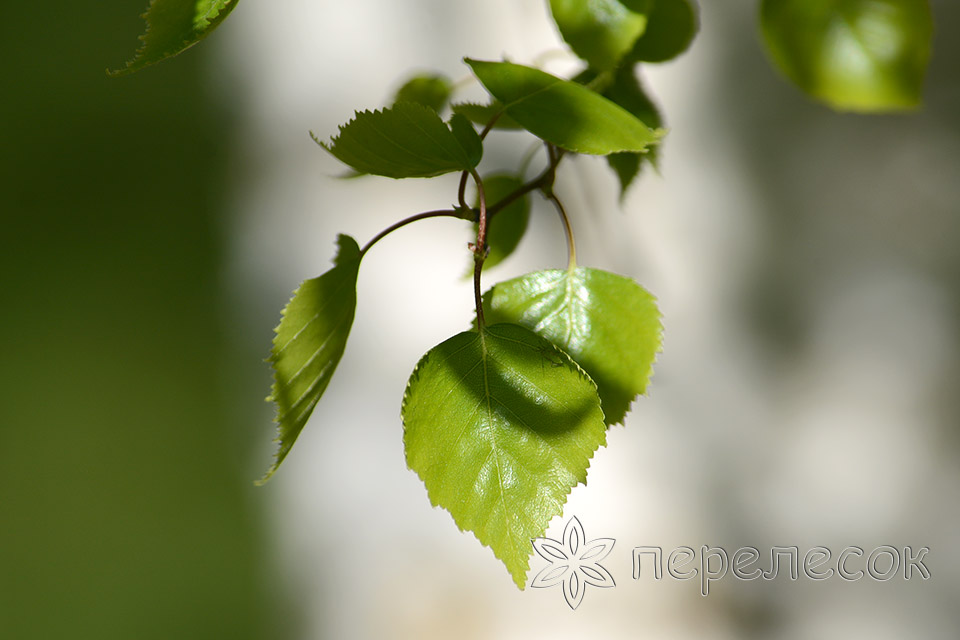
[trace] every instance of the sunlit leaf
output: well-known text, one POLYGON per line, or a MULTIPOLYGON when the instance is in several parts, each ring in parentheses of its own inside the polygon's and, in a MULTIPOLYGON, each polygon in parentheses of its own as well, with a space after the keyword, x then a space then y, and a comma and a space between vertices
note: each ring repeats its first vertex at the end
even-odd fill
POLYGON ((296 291, 282 313, 282 320, 276 329, 270 359, 274 372, 274 382, 270 399, 276 403, 279 447, 274 463, 261 482, 268 480, 286 457, 328 385, 343 354, 354 317, 356 302, 356 284, 361 255, 356 240, 341 234, 338 238, 339 248, 334 267, 319 277, 304 281, 296 291))
POLYGON ((660 351, 662 327, 659 311, 652 295, 629 278, 597 269, 578 267, 573 270, 552 270, 536 272, 497 284, 483 296, 485 315, 488 322, 509 322, 524 326, 549 340, 570 355, 591 377, 597 385, 606 422, 610 424, 621 423, 632 401, 646 390, 656 353, 660 351))
POLYGON ((930 55, 933 25, 930 7, 927 0, 764 0, 761 7, 761 21, 763 37, 770 54, 779 69, 805 92, 838 110, 873 112, 895 111, 913 108, 920 104, 924 75, 930 55))
POLYGON ((590 459, 598 447, 605 444, 605 426, 594 383, 569 357, 546 340, 519 326, 500 324, 456 335, 430 350, 413 371, 405 393, 402 411, 407 465, 423 479, 432 504, 448 509, 460 529, 472 531, 505 565, 519 588, 524 588, 534 538, 542 537, 551 518, 560 513, 569 491, 579 483, 585 482, 590 459))
POLYGON ((152 0, 143 16, 147 24, 146 32, 139 37, 142 43, 134 58, 128 62, 124 68, 110 72, 111 75, 124 75, 173 56, 192 46, 211 33, 235 7, 239 0, 152 0))
POLYGON ((588 62, 591 67, 598 70, 607 70, 615 68, 626 53, 630 51, 647 26, 647 15, 654 0, 550 0, 551 12, 563 38, 578 56, 588 62))
POLYGON ((397 91, 393 102, 414 102, 430 108, 439 113, 446 106, 452 91, 452 85, 445 76, 434 74, 423 74, 412 77, 397 91))
POLYGON ((315 139, 318 143, 340 160, 359 172, 396 178, 429 177, 451 172, 468 170, 476 167, 482 157, 482 144, 476 132, 465 118, 455 115, 451 123, 453 130, 445 124, 434 110, 416 103, 402 102, 384 110, 358 112, 353 120, 340 127, 339 135, 328 144, 315 139))
POLYGON ((489 62, 466 59, 475 74, 488 91, 504 105, 509 115, 531 133, 558 146, 574 152, 601 155, 626 151, 643 152, 660 139, 662 132, 652 129, 618 105, 577 83, 561 79, 536 69, 507 62, 489 62))
MULTIPOLYGON (((529 219, 530 205, 528 196, 522 196, 508 205, 489 220, 487 234, 487 241, 489 252, 484 263, 485 269, 496 265, 513 253, 526 231, 529 219)), ((496 174, 482 178, 488 208, 495 205, 523 185, 522 180, 513 174, 496 174)), ((473 274, 473 260, 470 260, 469 274, 473 274)), ((474 206, 480 206, 478 197, 474 206)), ((475 238, 477 224, 474 224, 475 238)))

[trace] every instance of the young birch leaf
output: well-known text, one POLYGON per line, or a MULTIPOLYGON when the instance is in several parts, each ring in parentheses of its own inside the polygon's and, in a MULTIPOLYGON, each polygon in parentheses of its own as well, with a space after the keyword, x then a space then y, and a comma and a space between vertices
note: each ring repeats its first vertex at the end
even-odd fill
POLYGON ((605 443, 605 426, 594 383, 567 355, 543 338, 517 325, 502 324, 457 334, 429 351, 414 369, 404 396, 402 411, 407 464, 423 480, 432 504, 449 510, 460 530, 469 530, 503 562, 519 588, 523 589, 532 551, 531 540, 543 535, 551 518, 560 513, 571 488, 585 481, 590 460, 597 448, 605 443))
POLYGON ((516 323, 537 333, 564 350, 587 372, 597 385, 606 422, 611 425, 622 422, 633 400, 645 391, 652 372, 652 364, 661 347, 661 318, 653 296, 629 278, 593 268, 577 267, 572 270, 552 270, 536 272, 496 285, 482 297, 486 321, 516 323))
POLYGON ((491 94, 505 105, 508 114, 531 133, 560 147, 579 153, 602 155, 626 151, 644 152, 662 137, 662 131, 652 129, 620 106, 575 82, 567 81, 533 68, 506 62, 491 62, 466 59, 480 81, 491 94))
POLYGON ((625 53, 630 51, 647 26, 647 14, 654 0, 550 0, 551 12, 563 38, 578 56, 589 63, 590 67, 602 71, 615 68, 625 53))
POLYGON ((630 62, 663 62, 676 57, 685 51, 691 44, 699 28, 698 6, 694 0, 654 0, 653 7, 648 16, 648 23, 645 32, 636 42, 630 53, 625 56, 624 60, 630 62))
POLYGON ((915 108, 920 104, 924 74, 930 56, 933 25, 930 7, 927 0, 807 0, 764 0, 761 6, 761 23, 763 38, 771 57, 782 72, 806 93, 838 110, 865 112, 887 112, 915 108))
POLYGON ((358 112, 353 120, 340 127, 339 135, 328 144, 313 138, 334 156, 360 173, 379 175, 394 178, 431 177, 451 172, 468 170, 476 167, 482 157, 482 145, 477 134, 465 119, 454 117, 452 132, 433 109, 411 102, 402 102, 384 110, 358 112))
POLYGON ((139 37, 142 43, 134 58, 128 62, 124 68, 107 73, 116 76, 128 74, 177 54, 192 46, 211 33, 235 7, 239 0, 152 0, 147 10, 142 16, 147 24, 146 32, 139 37))
POLYGON ((320 276, 303 282, 283 311, 281 323, 276 329, 270 359, 274 372, 274 382, 270 399, 276 403, 279 447, 273 464, 259 484, 266 482, 274 473, 287 455, 328 385, 343 354, 354 317, 356 302, 356 285, 361 255, 356 240, 346 235, 339 235, 338 240, 339 249, 332 269, 320 276))
POLYGON ((415 76, 409 79, 397 92, 394 99, 394 104, 401 102, 414 102, 430 108, 439 113, 447 104, 452 91, 452 85, 446 77, 441 75, 429 75, 425 74, 415 76))
MULTIPOLYGON (((484 268, 491 267, 499 263, 513 253, 525 233, 528 224, 530 208, 529 198, 525 195, 513 201, 488 221, 487 241, 489 252, 484 262, 484 268)), ((493 206, 524 185, 523 181, 513 174, 497 174, 483 177, 487 207, 493 206)), ((471 259, 468 273, 472 276, 474 269, 473 260, 471 259)), ((475 207, 479 207, 479 197, 476 198, 475 207)), ((473 237, 476 237, 477 224, 475 224, 473 237)))

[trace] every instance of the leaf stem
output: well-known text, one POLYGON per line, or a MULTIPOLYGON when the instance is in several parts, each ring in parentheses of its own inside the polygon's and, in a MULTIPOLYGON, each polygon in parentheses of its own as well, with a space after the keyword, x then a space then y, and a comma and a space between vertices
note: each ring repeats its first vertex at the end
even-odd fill
POLYGON ((463 211, 451 209, 422 212, 404 219, 388 227, 380 232, 365 245, 360 252, 361 259, 368 250, 380 240, 394 231, 411 223, 424 219, 440 217, 453 217, 472 221, 472 217, 466 217, 463 211))
POLYGON ((515 190, 490 207, 486 214, 491 220, 495 215, 526 194, 536 190, 542 190, 546 193, 550 191, 554 182, 557 168, 565 152, 548 143, 546 145, 549 162, 548 166, 535 178, 515 190))
POLYGON ((474 287, 475 303, 478 325, 478 331, 482 332, 485 325, 485 321, 483 313, 481 291, 481 271, 487 252, 486 242, 487 226, 487 213, 485 192, 481 178, 475 170, 471 170, 470 173, 477 187, 479 200, 479 214, 477 238, 476 244, 472 247, 474 254, 475 265, 474 272, 474 287))
POLYGON ((576 267, 576 253, 575 242, 571 224, 562 203, 551 190, 546 196, 554 205, 559 214, 564 227, 567 242, 568 254, 568 270, 573 271, 576 267))

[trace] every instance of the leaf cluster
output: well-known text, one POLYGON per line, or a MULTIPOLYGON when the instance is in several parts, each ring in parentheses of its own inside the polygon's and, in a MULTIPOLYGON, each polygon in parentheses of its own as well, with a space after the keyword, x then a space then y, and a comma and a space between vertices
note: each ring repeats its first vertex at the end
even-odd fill
MULTIPOLYGON (((485 102, 454 102, 455 84, 438 73, 417 74, 402 83, 388 107, 358 112, 329 140, 311 134, 316 142, 357 174, 402 179, 461 174, 455 206, 408 216, 387 228, 361 248, 353 238, 341 234, 333 268, 302 283, 282 313, 270 357, 279 448, 264 483, 285 459, 324 393, 344 353, 356 310, 358 273, 365 253, 392 231, 428 217, 449 217, 466 221, 475 239, 470 246, 476 319, 472 326, 430 349, 415 367, 404 393, 401 413, 407 465, 423 479, 431 503, 447 509, 460 529, 470 531, 502 561, 520 589, 525 585, 532 539, 541 537, 575 485, 585 482, 588 467, 611 425, 623 423, 633 401, 646 391, 661 344, 662 321, 653 296, 630 278, 577 264, 573 227, 555 187, 559 163, 573 153, 604 157, 618 179, 622 197, 647 163, 655 166, 664 134, 664 117, 640 81, 643 65, 670 61, 690 47, 700 25, 695 0, 547 0, 560 37, 582 64, 570 79, 510 61, 464 60, 489 95, 485 102), (555 208, 565 229, 569 259, 566 268, 533 272, 481 290, 482 269, 497 265, 517 250, 529 226, 534 192, 555 208), (490 132, 521 131, 543 151, 544 165, 535 178, 525 178, 531 155, 518 168, 480 168, 490 132), (471 180, 476 190, 471 204, 467 203, 466 188, 471 180)), ((837 109, 872 112, 911 109, 919 104, 933 27, 928 0, 760 0, 761 36, 776 66, 803 91, 837 109)), ((144 16, 148 26, 134 59, 113 74, 126 74, 176 54, 208 35, 234 9, 238 0, 152 0, 144 16)))

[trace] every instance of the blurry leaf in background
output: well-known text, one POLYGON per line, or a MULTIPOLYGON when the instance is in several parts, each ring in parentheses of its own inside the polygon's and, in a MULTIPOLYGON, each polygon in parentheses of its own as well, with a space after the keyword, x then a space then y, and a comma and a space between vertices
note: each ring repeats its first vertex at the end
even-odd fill
POLYGON ((562 36, 576 54, 596 70, 603 71, 615 68, 623 56, 632 48, 647 26, 647 15, 654 0, 550 0, 551 12, 562 36))
POLYGON ((147 23, 146 32, 138 38, 143 41, 134 58, 127 62, 124 68, 110 72, 112 76, 128 74, 175 55, 194 45, 213 31, 237 5, 238 0, 151 0, 149 7, 142 17, 147 23))
POLYGON ((0 341, 0 631, 2 638, 95 640, 275 640, 289 637, 297 609, 272 566, 252 481, 257 476, 249 444, 259 430, 259 379, 225 385, 229 356, 222 288, 225 222, 220 205, 227 183, 231 126, 211 100, 198 55, 120 81, 103 75, 105 64, 123 52, 136 19, 125 0, 86 3, 52 0, 40 11, 33 3, 3 3, 0 35, 5 93, 0 105, 0 219, 0 341))
POLYGON ((359 247, 352 237, 341 234, 338 238, 338 250, 334 267, 321 276, 304 281, 283 310, 281 322, 276 329, 270 361, 274 370, 274 382, 270 399, 276 403, 279 447, 273 464, 259 484, 269 479, 284 460, 326 389, 344 352, 356 310, 356 286, 361 256, 359 247))
POLYGON ((394 104, 401 102, 414 102, 430 108, 439 113, 446 106, 452 91, 452 85, 445 76, 433 74, 425 74, 415 76, 406 81, 397 91, 393 101, 394 104))
POLYGON ((699 28, 699 11, 695 0, 654 0, 652 9, 649 13, 647 29, 637 41, 630 53, 625 56, 625 60, 632 62, 663 62, 676 57, 685 51, 691 44, 699 28))
POLYGON ((518 325, 500 324, 458 334, 430 350, 418 364, 409 381, 403 403, 404 444, 408 466, 423 480, 432 504, 448 509, 460 529, 472 531, 506 566, 517 586, 523 590, 532 550, 531 539, 543 536, 551 517, 560 514, 571 488, 586 481, 587 468, 595 451, 606 442, 606 431, 595 385, 578 365, 547 340, 518 325))
POLYGON ((806 93, 838 110, 865 112, 885 112, 915 108, 920 105, 923 81, 930 55, 933 26, 928 0, 764 0, 761 9, 761 23, 764 42, 777 67, 806 93))
POLYGON ((465 59, 480 81, 493 96, 504 104, 508 114, 531 133, 562 148, 579 153, 602 155, 626 151, 642 152, 660 141, 663 132, 650 128, 621 107, 575 82, 564 80, 534 68, 505 62, 493 62, 465 59))

